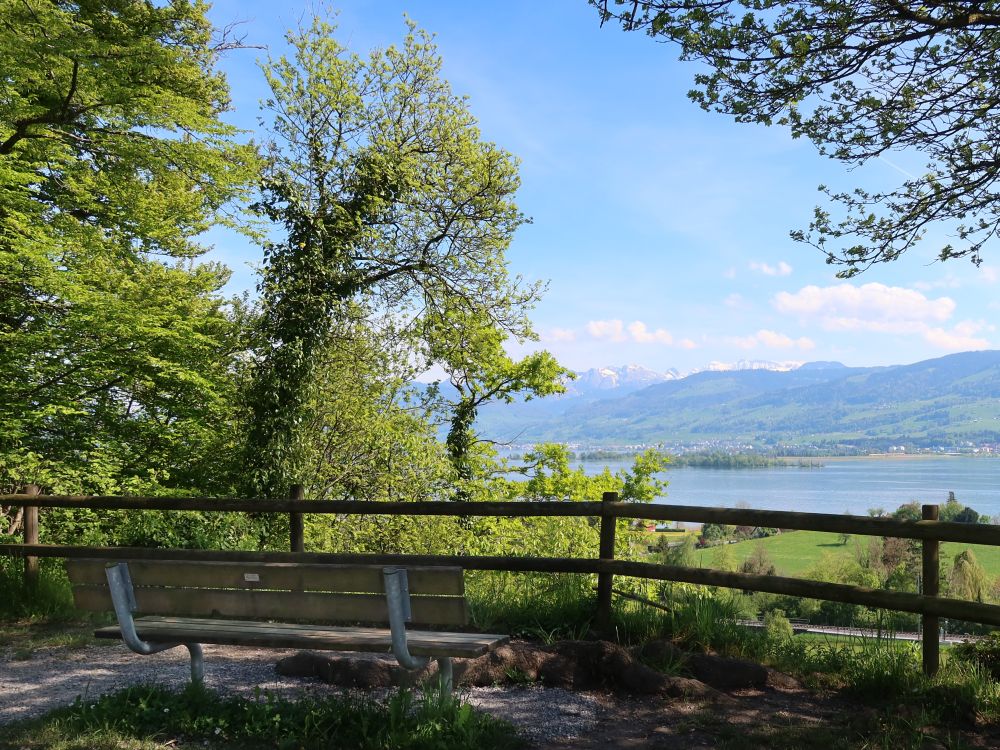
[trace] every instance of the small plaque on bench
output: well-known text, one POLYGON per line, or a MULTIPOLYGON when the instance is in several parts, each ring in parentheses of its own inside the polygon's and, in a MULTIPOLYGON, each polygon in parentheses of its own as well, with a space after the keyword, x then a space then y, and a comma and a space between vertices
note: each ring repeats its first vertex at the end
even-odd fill
POLYGON ((260 578, 259 574, 255 573, 244 573, 243 577, 245 582, 260 582, 260 578))

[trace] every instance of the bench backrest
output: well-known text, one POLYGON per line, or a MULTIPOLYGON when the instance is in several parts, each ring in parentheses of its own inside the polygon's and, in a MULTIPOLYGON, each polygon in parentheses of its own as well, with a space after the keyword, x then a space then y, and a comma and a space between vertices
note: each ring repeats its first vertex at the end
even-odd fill
MULTIPOLYGON (((134 590, 138 616, 145 614, 340 623, 388 623, 382 565, 345 565, 136 560, 127 563, 134 590)), ((461 567, 407 567, 412 616, 410 622, 416 625, 465 625, 469 622, 461 567)), ((79 559, 66 561, 76 606, 85 610, 108 611, 113 609, 105 572, 108 561, 79 559)))

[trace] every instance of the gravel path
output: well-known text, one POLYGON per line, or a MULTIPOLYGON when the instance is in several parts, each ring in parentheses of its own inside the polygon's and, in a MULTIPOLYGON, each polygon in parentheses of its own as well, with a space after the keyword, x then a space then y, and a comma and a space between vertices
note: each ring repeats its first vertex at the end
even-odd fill
MULTIPOLYGON (((180 687, 190 677, 187 650, 182 648, 147 656, 136 656, 123 645, 99 646, 81 648, 37 649, 29 660, 13 660, 11 653, 0 654, 0 725, 40 715, 57 707, 68 705, 79 695, 95 696, 135 683, 157 683, 180 687)), ((461 694, 474 706, 511 722, 536 744, 557 739, 571 739, 587 733, 596 723, 601 704, 596 696, 540 687, 516 688, 466 688, 461 694)), ((277 660, 296 652, 288 650, 248 648, 205 645, 206 686, 220 692, 251 696, 256 688, 283 695, 320 695, 334 693, 342 689, 311 679, 280 676, 274 669, 277 660)))

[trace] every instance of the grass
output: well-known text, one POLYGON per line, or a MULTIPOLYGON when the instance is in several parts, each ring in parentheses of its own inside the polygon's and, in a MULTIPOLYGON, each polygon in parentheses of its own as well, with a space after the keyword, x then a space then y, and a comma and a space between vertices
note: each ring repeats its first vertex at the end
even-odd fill
POLYGON ((69 621, 61 620, 55 622, 35 619, 27 619, 11 621, 0 621, 0 643, 7 649, 12 649, 14 660, 30 658, 37 649, 62 647, 71 648, 80 648, 97 645, 112 646, 118 642, 109 639, 101 640, 92 637, 95 626, 106 624, 110 621, 105 617, 69 621))
POLYGON ((243 748, 286 748, 298 750, 325 750, 331 747, 356 750, 512 750, 523 746, 523 741, 509 724, 435 691, 419 695, 401 690, 382 702, 360 694, 320 698, 306 697, 291 701, 262 692, 254 698, 223 697, 200 686, 190 686, 178 693, 159 686, 135 686, 91 700, 77 700, 72 706, 52 712, 39 719, 0 728, 0 750, 150 750, 167 746, 197 745, 212 750, 243 748))
POLYGON ((26 585, 23 578, 23 561, 12 557, 0 556, 0 620, 10 620, 40 618, 50 621, 70 620, 79 617, 73 605, 70 584, 62 561, 49 558, 41 558, 38 582, 33 588, 26 585))
MULTIPOLYGON (((841 559, 850 560, 854 558, 857 545, 865 543, 868 537, 852 536, 844 545, 837 534, 809 531, 793 531, 762 539, 745 541, 727 545, 727 554, 735 565, 749 557, 758 545, 764 547, 780 575, 802 576, 819 564, 841 559)), ((940 557, 942 570, 950 569, 954 556, 966 549, 972 549, 978 561, 990 577, 1000 576, 1000 547, 946 542, 941 545, 940 557)), ((695 551, 696 558, 702 567, 713 567, 720 553, 718 546, 695 551)))

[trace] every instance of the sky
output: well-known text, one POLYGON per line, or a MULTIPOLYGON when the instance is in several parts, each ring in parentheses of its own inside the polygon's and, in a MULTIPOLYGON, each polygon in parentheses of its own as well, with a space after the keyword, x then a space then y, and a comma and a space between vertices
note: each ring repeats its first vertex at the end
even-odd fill
MULTIPOLYGON (((877 266, 848 281, 839 280, 818 249, 790 240, 789 230, 807 228, 814 206, 825 204, 817 187, 890 189, 923 166, 920 154, 901 153, 855 168, 821 157, 810 142, 792 139, 786 130, 736 123, 724 115, 704 112, 686 97, 699 66, 678 60, 676 48, 610 25, 600 29, 597 13, 583 0, 472 2, 464 0, 343 0, 327 7, 302 1, 218 0, 209 15, 219 27, 239 20, 246 44, 262 47, 229 52, 220 63, 232 88, 233 108, 226 119, 249 132, 258 131, 259 103, 268 93, 257 61, 285 52, 284 32, 319 12, 336 11, 337 38, 359 54, 400 42, 405 34, 404 13, 436 37, 445 75, 456 93, 465 95, 485 137, 520 158, 522 186, 516 203, 533 221, 516 233, 507 255, 512 273, 547 282, 548 290, 531 315, 540 341, 510 344, 513 355, 546 348, 570 369, 636 364, 656 370, 688 371, 714 362, 835 360, 851 366, 905 364, 961 351, 1000 347, 995 321, 1000 310, 1000 252, 988 246, 979 269, 964 259, 936 262, 937 249, 949 239, 943 228, 894 263, 877 266)), ((253 290, 262 252, 240 235, 213 229, 211 257, 234 269, 228 292, 253 290)))

